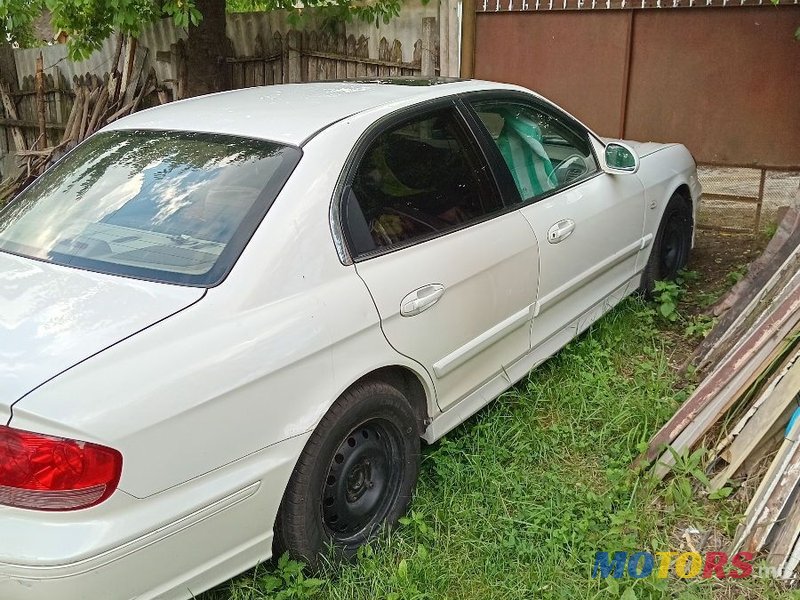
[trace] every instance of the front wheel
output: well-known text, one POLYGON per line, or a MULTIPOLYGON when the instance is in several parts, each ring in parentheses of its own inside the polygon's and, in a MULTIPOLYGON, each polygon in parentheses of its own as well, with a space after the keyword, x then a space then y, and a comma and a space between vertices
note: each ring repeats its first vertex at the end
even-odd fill
POLYGON ((665 210, 657 233, 655 238, 649 259, 642 275, 641 289, 647 297, 652 294, 656 281, 665 280, 675 280, 680 270, 687 266, 692 241, 693 223, 691 205, 683 196, 676 192, 670 199, 665 210))
POLYGON ((374 538, 382 526, 391 526, 405 513, 416 484, 420 459, 420 443, 416 427, 416 419, 408 401, 401 392, 392 386, 381 382, 356 384, 336 402, 322 420, 308 442, 291 477, 279 510, 275 530, 274 550, 276 554, 286 551, 317 569, 321 564, 320 558, 331 550, 336 558, 351 558, 360 546, 374 538))

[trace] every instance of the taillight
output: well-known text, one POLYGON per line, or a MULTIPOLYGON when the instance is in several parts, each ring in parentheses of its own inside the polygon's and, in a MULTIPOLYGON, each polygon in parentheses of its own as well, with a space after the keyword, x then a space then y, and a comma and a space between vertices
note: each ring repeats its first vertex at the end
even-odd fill
POLYGON ((62 511, 84 508, 100 503, 111 495, 117 487, 121 473, 122 457, 118 451, 100 445, 28 432, 0 426, 0 505, 39 510, 62 511))

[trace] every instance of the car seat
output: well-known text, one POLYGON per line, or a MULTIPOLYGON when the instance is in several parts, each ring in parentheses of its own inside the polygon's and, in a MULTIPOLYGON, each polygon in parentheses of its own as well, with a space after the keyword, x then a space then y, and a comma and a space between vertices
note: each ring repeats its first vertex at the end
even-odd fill
POLYGON ((552 163, 543 146, 541 131, 538 125, 531 119, 510 110, 497 110, 498 114, 503 117, 504 123, 501 131, 497 139, 497 144, 502 155, 510 169, 515 182, 523 200, 551 190, 558 186, 552 163))

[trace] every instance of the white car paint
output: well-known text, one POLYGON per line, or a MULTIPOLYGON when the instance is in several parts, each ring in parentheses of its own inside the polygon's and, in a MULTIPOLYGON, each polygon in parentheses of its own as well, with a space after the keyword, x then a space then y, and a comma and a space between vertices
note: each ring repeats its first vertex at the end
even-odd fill
POLYGON ((102 443, 121 451, 125 461, 118 491, 104 503, 77 512, 47 513, 0 507, 0 596, 3 600, 78 599, 187 599, 269 557, 273 524, 287 480, 308 436, 336 398, 360 377, 385 367, 402 368, 418 379, 427 401, 426 441, 437 439, 521 378, 634 289, 648 254, 646 245, 593 279, 584 275, 613 252, 617 227, 624 227, 623 248, 653 236, 667 200, 679 185, 688 185, 696 207, 700 194, 692 158, 682 146, 653 146, 636 175, 602 175, 610 180, 590 187, 607 204, 620 203, 617 219, 589 210, 575 216, 578 227, 567 242, 545 249, 541 229, 560 216, 559 201, 569 206, 573 193, 475 225, 425 243, 353 265, 338 231, 336 186, 351 149, 377 120, 400 109, 445 96, 483 90, 522 90, 515 86, 473 81, 424 87, 340 83, 276 86, 214 95, 141 112, 111 125, 108 130, 163 128, 221 132, 303 145, 303 157, 223 284, 204 290, 102 275, 0 254, 0 333, 2 356, 0 414, 15 428, 102 443), (406 293, 426 284, 442 284, 446 290, 436 306, 412 318, 398 315, 406 293), (41 307, 61 304, 78 309, 73 324, 39 316, 41 307), (7 369, 5 356, 37 356, 54 355, 36 367, 7 369), (586 280, 580 292, 559 297, 558 290, 581 276, 586 280), (36 332, 49 325, 69 329, 41 339, 36 332), (635 189, 645 187, 645 207, 634 206, 635 189), (613 229, 583 238, 583 226, 613 229), (580 247, 560 257, 570 240, 580 247), (550 307, 540 305, 548 293, 555 299, 550 307), (66 339, 66 352, 50 352, 66 339), (601 244, 602 253, 586 246, 601 244))
POLYGON ((410 248, 405 251, 386 254, 357 264, 356 270, 371 291, 382 320, 384 332, 390 344, 399 352, 418 361, 434 377, 439 409, 445 410, 485 381, 487 373, 494 373, 530 350, 529 326, 538 278, 538 261, 536 243, 525 220, 517 210, 496 218, 410 248), (432 283, 444 285, 444 295, 435 306, 413 318, 401 317, 399 299, 407 292, 432 283))
POLYGON ((0 329, 3 333, 0 356, 0 423, 6 423, 10 417, 10 406, 24 395, 66 369, 117 342, 181 310, 199 300, 205 292, 201 289, 163 285, 144 281, 128 280, 28 259, 0 252, 0 329))
MULTIPOLYGON (((602 173, 568 190, 522 208, 521 212, 529 222, 539 240, 541 270, 538 295, 532 328, 532 346, 537 346, 561 329, 563 325, 589 309, 599 297, 606 297, 637 274, 634 266, 639 253, 648 253, 653 234, 642 230, 645 210, 642 198, 644 187, 637 176, 608 176, 602 173), (549 225, 569 218, 574 224, 574 230, 567 242, 554 244, 547 242, 549 225), (590 284, 594 291, 586 294, 586 288, 590 284)), ((601 148, 596 147, 596 155, 602 154, 601 148)))

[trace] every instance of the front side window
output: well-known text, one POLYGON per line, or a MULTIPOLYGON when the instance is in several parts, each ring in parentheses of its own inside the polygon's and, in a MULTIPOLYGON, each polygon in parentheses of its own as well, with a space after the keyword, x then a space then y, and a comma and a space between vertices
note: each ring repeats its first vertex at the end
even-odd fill
POLYGON ((368 147, 356 169, 344 203, 345 225, 355 256, 424 239, 478 220, 500 209, 502 205, 491 183, 484 163, 475 150, 465 129, 453 110, 445 109, 406 121, 379 135, 368 147))
POLYGON ((219 135, 169 131, 115 131, 93 135, 0 211, 0 250, 67 266, 171 283, 207 286, 219 282, 232 266, 299 159, 300 150, 272 142, 219 135))
POLYGON ((571 127, 561 119, 549 113, 530 106, 509 101, 473 101, 472 106, 494 141, 509 169, 523 201, 542 195, 580 180, 596 172, 597 166, 587 136, 571 127))

